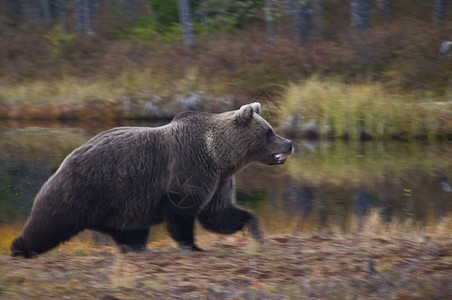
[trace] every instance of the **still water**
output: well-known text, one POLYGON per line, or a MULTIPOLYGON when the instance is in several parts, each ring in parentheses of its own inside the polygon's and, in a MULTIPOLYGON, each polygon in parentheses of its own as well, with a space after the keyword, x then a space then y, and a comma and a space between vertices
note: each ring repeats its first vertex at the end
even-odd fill
MULTIPOLYGON (((410 222, 419 228, 438 221, 452 214, 452 144, 429 142, 389 142, 294 141, 296 152, 287 160, 286 165, 270 167, 251 165, 237 176, 237 201, 256 213, 266 233, 320 232, 335 230, 346 232, 353 228, 358 230, 365 227, 370 215, 383 224, 410 222)), ((20 124, 4 124, 0 129, 0 225, 21 227, 29 214, 34 198, 40 187, 58 167, 66 155, 98 132, 119 125, 115 124, 83 123, 71 124, 40 123, 20 124)))

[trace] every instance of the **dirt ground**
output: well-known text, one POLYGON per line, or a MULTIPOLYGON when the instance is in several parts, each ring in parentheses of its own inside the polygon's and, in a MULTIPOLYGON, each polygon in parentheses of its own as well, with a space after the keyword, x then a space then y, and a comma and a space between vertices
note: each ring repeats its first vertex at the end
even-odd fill
POLYGON ((183 251, 172 245, 161 246, 157 243, 149 243, 150 250, 144 253, 121 254, 115 248, 105 247, 71 253, 53 252, 31 259, 13 258, 7 255, 0 255, 0 299, 43 299, 47 298, 70 299, 405 299, 452 299, 452 236, 436 241, 428 237, 415 237, 385 238, 354 234, 337 236, 305 236, 283 235, 269 237, 265 247, 259 247, 249 239, 240 237, 212 240, 207 251, 199 252, 183 251))

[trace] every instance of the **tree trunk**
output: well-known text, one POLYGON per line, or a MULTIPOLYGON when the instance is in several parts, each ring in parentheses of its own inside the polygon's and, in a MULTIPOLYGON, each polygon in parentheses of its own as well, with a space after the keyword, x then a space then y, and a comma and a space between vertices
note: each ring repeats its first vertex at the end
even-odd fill
POLYGON ((313 15, 314 19, 315 37, 317 38, 322 38, 323 36, 323 11, 322 0, 314 0, 313 5, 313 15))
POLYGON ((92 23, 95 6, 95 0, 74 0, 75 9, 75 13, 76 27, 78 32, 82 32, 89 35, 94 34, 94 29, 93 31, 92 23))
POLYGON ((139 12, 139 0, 129 0, 127 1, 126 2, 126 9, 128 18, 129 18, 134 21, 138 18, 139 12))
POLYGON ((436 0, 435 2, 434 9, 434 13, 435 19, 439 20, 443 20, 445 16, 445 8, 447 0, 436 0))
POLYGON ((46 0, 40 0, 40 5, 43 19, 47 19, 46 20, 50 18, 50 6, 48 2, 50 1, 46 0))
POLYGON ((24 2, 25 14, 25 18, 26 18, 25 22, 36 22, 40 20, 41 18, 41 8, 40 1, 34 0, 27 0, 24 2))
POLYGON ((351 26, 357 28, 363 32, 367 31, 369 20, 369 0, 350 0, 350 14, 351 26))
POLYGON ((85 17, 84 13, 84 9, 85 9, 83 4, 84 0, 73 0, 73 4, 75 8, 75 18, 76 28, 77 32, 83 32, 84 22, 84 17, 85 17))
POLYGON ((61 28, 64 31, 66 31, 67 13, 67 5, 65 1, 63 0, 57 2, 57 7, 56 11, 57 17, 59 21, 61 28))
POLYGON ((178 0, 178 4, 179 20, 182 27, 184 43, 186 45, 190 45, 194 40, 194 31, 192 22, 191 17, 191 12, 189 0, 178 0))
POLYGON ((11 19, 12 21, 13 19, 14 23, 18 23, 20 20, 22 15, 21 6, 21 2, 17 0, 8 0, 8 9, 10 13, 11 19))
POLYGON ((380 0, 381 3, 382 1, 383 14, 386 21, 390 21, 392 16, 392 0, 380 0))
POLYGON ((93 21, 95 12, 96 0, 85 0, 86 4, 85 17, 85 22, 84 26, 85 30, 85 33, 91 35, 95 33, 94 29, 93 28, 93 21))
POLYGON ((275 38, 274 26, 273 15, 273 0, 266 0, 265 12, 266 26, 268 38, 271 40, 274 40, 275 38))
POLYGON ((312 35, 313 24, 312 23, 312 1, 310 0, 305 0, 303 1, 298 1, 298 3, 302 5, 301 6, 299 10, 299 36, 302 41, 306 41, 309 40, 312 35))
POLYGON ((300 41, 306 41, 311 37, 313 25, 312 24, 312 9, 311 0, 288 0, 287 2, 288 8, 287 12, 290 14, 292 21, 291 21, 294 33, 300 41))

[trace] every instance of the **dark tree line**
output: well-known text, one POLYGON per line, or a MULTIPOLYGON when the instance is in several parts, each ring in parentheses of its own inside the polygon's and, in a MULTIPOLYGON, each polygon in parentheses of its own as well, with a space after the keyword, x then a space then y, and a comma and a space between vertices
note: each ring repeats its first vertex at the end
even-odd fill
POLYGON ((67 22, 68 17, 73 18, 76 30, 82 32, 93 35, 94 31, 93 23, 96 16, 96 10, 99 3, 105 1, 97 0, 72 0, 68 1, 62 0, 0 0, 0 13, 4 16, 2 21, 7 22, 11 25, 28 25, 43 21, 50 21, 60 22, 62 26, 67 22))
MULTIPOLYGON (((24 25, 29 26, 42 21, 48 21, 59 23, 65 31, 69 23, 73 31, 88 34, 95 34, 98 20, 100 15, 108 13, 133 21, 145 16, 156 26, 169 26, 173 22, 178 22, 181 26, 185 44, 190 44, 195 40, 194 24, 197 23, 214 30, 220 27, 234 26, 239 27, 245 26, 243 20, 251 16, 265 24, 269 39, 275 39, 277 34, 276 26, 283 21, 297 39, 303 42, 314 37, 321 37, 323 29, 323 7, 329 0, 233 0, 229 1, 213 0, 86 0, 0 0, 0 25, 3 27, 20 26, 24 25)), ((350 0, 348 4, 350 13, 350 26, 364 32, 368 29, 371 17, 370 10, 374 3, 387 21, 393 17, 393 0, 350 0)), ((452 0, 435 0, 433 4, 432 13, 434 19, 440 21, 446 18, 448 5, 452 0)))

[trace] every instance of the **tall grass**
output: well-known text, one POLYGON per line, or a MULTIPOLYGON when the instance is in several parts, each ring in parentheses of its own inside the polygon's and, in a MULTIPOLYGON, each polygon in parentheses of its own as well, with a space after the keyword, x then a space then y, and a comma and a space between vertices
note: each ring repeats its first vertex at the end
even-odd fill
MULTIPOLYGON (((300 83, 277 86, 285 86, 280 107, 285 117, 296 116, 305 122, 314 121, 318 124, 318 133, 322 136, 345 137, 358 140, 363 133, 374 138, 381 139, 396 137, 407 139, 414 138, 432 139, 436 137, 448 139, 452 138, 452 106, 451 95, 442 96, 443 102, 437 102, 428 95, 409 95, 387 91, 382 84, 372 83, 362 83, 346 84, 330 79, 322 80, 315 76, 300 83)), ((167 111, 172 111, 178 98, 194 93, 203 94, 200 107, 213 107, 206 102, 222 102, 215 99, 233 94, 230 82, 221 77, 209 77, 202 73, 198 67, 191 66, 176 74, 157 68, 148 68, 124 70, 112 78, 100 78, 93 80, 84 80, 75 77, 65 76, 54 82, 36 80, 15 85, 0 84, 0 109, 19 107, 43 107, 49 110, 48 115, 52 117, 51 108, 60 105, 70 105, 75 107, 110 106, 117 110, 124 99, 138 99, 150 101, 167 111)), ((40 118, 45 118, 46 112, 40 112, 40 118)), ((182 108, 178 107, 173 109, 176 113, 182 108)), ((106 118, 110 110, 105 109, 106 118)), ((30 114, 33 118, 33 111, 26 111, 30 114)), ((83 118, 83 111, 77 115, 83 118)), ((86 109, 87 114, 92 110, 86 109)))
POLYGON ((108 79, 84 80, 79 78, 67 76, 53 82, 37 80, 22 83, 18 85, 11 85, 7 83, 0 83, 0 100, 4 105, 15 106, 29 105, 34 106, 51 106, 64 104, 77 105, 85 105, 94 101, 98 103, 115 103, 123 97, 147 99, 155 97, 166 98, 172 98, 186 95, 191 92, 203 91, 213 95, 225 92, 225 88, 218 82, 212 79, 199 77, 197 67, 187 68, 187 69, 176 77, 165 71, 151 68, 125 70, 113 77, 108 79))
POLYGON ((418 99, 411 95, 405 95, 387 92, 380 84, 370 83, 348 85, 332 80, 321 80, 315 76, 298 84, 290 84, 286 89, 282 98, 282 110, 286 116, 296 116, 306 121, 316 121, 319 125, 319 135, 332 135, 338 137, 348 137, 352 139, 358 139, 363 132, 377 138, 385 138, 397 136, 406 138, 415 137, 432 138, 436 136, 443 136, 452 133, 452 102, 436 103, 429 97, 418 99))

